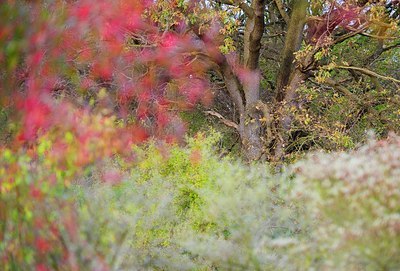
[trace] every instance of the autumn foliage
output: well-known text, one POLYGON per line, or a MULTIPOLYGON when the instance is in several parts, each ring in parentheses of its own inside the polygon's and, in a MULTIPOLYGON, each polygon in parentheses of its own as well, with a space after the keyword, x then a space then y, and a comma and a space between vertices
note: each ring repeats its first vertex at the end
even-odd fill
POLYGON ((322 155, 297 163, 290 171, 274 175, 265 164, 256 164, 254 160, 268 159, 279 164, 317 148, 332 150, 356 146, 349 134, 355 126, 357 143, 365 139, 365 130, 378 124, 364 125, 370 115, 382 122, 381 136, 398 127, 398 78, 391 71, 384 75, 384 67, 398 65, 398 35, 399 1, 218 1, 182 0, 164 1, 142 0, 46 0, 42 1, 5 0, 0 3, 0 270, 174 270, 178 268, 190 270, 275 270, 311 268, 334 269, 336 260, 360 270, 366 267, 395 270, 400 266, 397 259, 374 257, 382 251, 398 257, 399 231, 398 202, 399 140, 395 135, 388 141, 371 141, 368 146, 346 154, 322 155), (185 139, 188 124, 181 120, 182 112, 200 108, 202 119, 215 117, 238 138, 228 152, 237 144, 251 165, 232 161, 227 152, 213 153, 222 140, 210 130, 185 139), (366 61, 349 61, 358 47, 365 49, 366 61), (370 67, 381 54, 386 64, 376 72, 370 67), (226 99, 212 108, 210 104, 215 92, 226 99), (376 38, 377 49, 369 38, 376 38))
MULTIPOLYGON (((1 254, 0 265, 6 268, 36 266, 36 270, 65 269, 78 270, 79 266, 72 251, 66 248, 65 242, 80 243, 76 231, 77 223, 74 209, 69 200, 63 197, 63 192, 78 175, 86 174, 89 167, 113 155, 118 155, 129 161, 135 158, 130 146, 152 138, 179 143, 185 132, 185 125, 178 117, 175 111, 189 109, 199 102, 208 104, 211 98, 205 78, 206 63, 197 60, 196 55, 206 51, 205 42, 186 33, 184 20, 179 24, 181 31, 160 31, 155 22, 145 15, 153 2, 140 0, 120 1, 10 1, 0 3, 1 24, 0 35, 0 64, 2 68, 0 79, 1 104, 9 116, 9 138, 1 145, 0 194, 0 248, 1 254)), ((107 182, 119 182, 119 172, 106 172, 103 180, 107 182)), ((107 270, 107 266, 94 251, 90 257, 99 257, 97 270, 107 270)))
POLYGON ((3 52, 1 58, 8 69, 2 91, 9 93, 19 110, 25 113, 23 124, 19 137, 23 141, 33 140, 40 129, 42 134, 51 127, 75 125, 72 119, 65 118, 66 107, 71 106, 77 109, 76 114, 81 115, 85 111, 99 109, 104 116, 114 115, 121 119, 126 119, 128 115, 137 117, 135 129, 142 129, 142 137, 151 135, 174 136, 183 132, 169 123, 173 116, 169 111, 172 105, 180 107, 192 105, 199 101, 209 102, 206 82, 202 80, 206 64, 197 62, 195 56, 204 50, 204 44, 183 32, 160 32, 156 25, 142 16, 150 4, 145 1, 96 1, 95 6, 91 0, 64 4, 60 1, 52 1, 46 4, 33 4, 29 7, 16 5, 11 2, 2 9, 15 12, 14 16, 27 16, 23 22, 9 21, 2 36, 4 48, 12 50, 3 52), (18 39, 13 28, 18 28, 23 32, 18 39))

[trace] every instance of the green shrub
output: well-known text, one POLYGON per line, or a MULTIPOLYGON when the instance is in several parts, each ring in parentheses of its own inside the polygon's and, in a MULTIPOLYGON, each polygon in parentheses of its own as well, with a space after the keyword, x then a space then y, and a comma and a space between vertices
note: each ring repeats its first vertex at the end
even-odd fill
POLYGON ((220 162, 217 156, 212 153, 212 147, 218 139, 218 135, 206 138, 200 134, 196 138, 188 139, 188 147, 158 145, 154 143, 143 147, 135 147, 135 153, 137 157, 135 164, 120 162, 116 169, 124 171, 124 180, 120 184, 113 186, 104 185, 99 179, 98 173, 92 175, 92 185, 77 185, 75 193, 79 194, 80 210, 83 221, 81 226, 92 225, 84 231, 96 236, 89 239, 99 240, 96 244, 105 244, 95 248, 102 251, 102 255, 116 255, 108 257, 107 262, 111 262, 119 270, 129 270, 133 268, 154 270, 158 268, 172 270, 192 269, 195 265, 191 261, 190 256, 180 244, 179 236, 187 227, 197 232, 210 232, 215 228, 214 223, 204 215, 201 209, 205 199, 200 193, 201 189, 209 189, 214 186, 215 180, 214 173, 220 162), (104 225, 101 227, 91 227, 95 224, 104 225), (118 249, 119 244, 124 248, 118 249), (118 247, 109 247, 113 244, 118 247))
MULTIPOLYGON (((9 164, 17 161, 18 193, 2 195, 2 202, 11 212, 1 225, 8 241, 0 246, 0 252, 8 257, 22 257, 11 259, 19 269, 45 261, 41 257, 53 257, 45 260, 53 266, 62 260, 62 251, 69 252, 69 266, 77 266, 89 270, 107 267, 111 270, 398 270, 400 266, 400 137, 393 136, 386 141, 374 141, 350 153, 316 154, 294 165, 291 169, 280 175, 272 174, 265 164, 246 165, 228 158, 220 159, 213 150, 218 138, 215 134, 208 138, 201 134, 188 140, 187 146, 164 146, 156 143, 134 148, 137 159, 133 162, 116 159, 94 164, 90 171, 81 171, 82 178, 66 188, 62 185, 43 190, 39 196, 28 189, 32 178, 47 177, 52 174, 45 159, 33 163, 23 155, 13 156, 10 151, 3 154, 0 175, 4 177, 9 164), (47 250, 42 244, 38 244, 34 235, 46 236, 55 249, 47 254, 35 254, 35 246, 47 250), (29 231, 39 219, 50 221, 49 226, 29 231), (27 244, 21 254, 13 254, 13 246, 27 244), (24 216, 13 216, 12 209, 24 208, 24 216), (49 235, 52 225, 58 226, 59 232, 49 235), (113 175, 118 175, 118 183, 113 182, 113 175), (19 224, 23 232, 15 229, 19 224)), ((65 173, 59 172, 61 182, 65 173)))
POLYGON ((94 243, 104 245, 95 248, 103 250, 102 255, 118 255, 108 257, 107 262, 118 263, 117 270, 130 270, 134 267, 139 269, 184 270, 259 270, 283 268, 289 257, 280 251, 280 245, 299 231, 296 219, 296 208, 287 204, 284 199, 291 184, 271 175, 266 165, 257 165, 249 166, 227 159, 221 159, 212 152, 213 145, 219 140, 217 136, 205 137, 200 134, 195 138, 189 139, 187 147, 174 147, 166 149, 152 144, 144 148, 137 148, 138 162, 127 171, 127 165, 123 166, 128 174, 121 184, 111 187, 95 181, 93 185, 77 187, 80 197, 80 207, 83 227, 88 226, 85 232, 95 235, 91 240, 101 240, 94 243), (112 246, 119 244, 124 248, 119 249, 112 246), (103 226, 96 228, 95 224, 103 226), (116 256, 118 261, 113 260, 116 256))
POLYGON ((301 231, 298 227, 296 206, 288 204, 285 200, 285 196, 288 192, 292 184, 280 177, 271 175, 267 167, 263 164, 247 166, 237 162, 222 164, 215 173, 216 185, 215 189, 202 189, 205 200, 203 210, 205 216, 213 220, 215 224, 215 230, 211 233, 186 232, 184 237, 187 241, 183 243, 186 249, 203 262, 206 266, 213 267, 217 270, 280 270, 290 266, 289 255, 281 249, 282 244, 288 245, 292 242, 292 238, 301 231))

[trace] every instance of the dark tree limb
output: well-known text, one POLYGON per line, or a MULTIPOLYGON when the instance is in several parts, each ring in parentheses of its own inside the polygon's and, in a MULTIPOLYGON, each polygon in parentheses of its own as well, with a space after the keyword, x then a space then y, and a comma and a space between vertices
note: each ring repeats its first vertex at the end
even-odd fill
POLYGON ((253 11, 249 5, 245 2, 240 0, 219 0, 215 2, 217 2, 228 5, 231 5, 240 7, 246 15, 246 16, 251 17, 253 16, 253 11))
POLYGON ((280 14, 286 23, 287 24, 289 24, 289 21, 290 19, 288 15, 285 10, 284 5, 282 1, 283 0, 274 0, 274 2, 280 14))
POLYGON ((303 36, 303 30, 305 25, 307 13, 308 1, 306 0, 298 0, 294 2, 292 12, 286 37, 285 42, 284 48, 281 57, 281 65, 278 74, 276 86, 277 86, 277 91, 276 100, 280 102, 284 100, 285 94, 285 88, 288 84, 292 73, 294 69, 294 53, 299 50, 303 36))
POLYGON ((352 70, 357 71, 363 74, 367 75, 371 77, 379 78, 385 80, 391 81, 396 83, 400 83, 400 80, 393 78, 393 77, 381 75, 375 72, 365 68, 358 67, 352 66, 348 66, 336 65, 335 68, 348 70, 352 70))

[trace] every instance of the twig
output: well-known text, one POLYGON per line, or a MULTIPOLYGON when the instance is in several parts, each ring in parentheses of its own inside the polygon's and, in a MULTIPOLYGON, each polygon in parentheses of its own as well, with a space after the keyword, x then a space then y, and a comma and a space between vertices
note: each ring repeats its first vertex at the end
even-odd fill
POLYGON ((221 4, 232 5, 236 5, 242 9, 245 14, 249 17, 253 17, 254 13, 254 12, 250 6, 246 3, 244 1, 238 0, 220 0, 217 2, 223 3, 221 4))
POLYGON ((341 69, 352 70, 358 71, 366 75, 373 77, 380 78, 385 80, 394 81, 392 82, 400 83, 400 80, 396 79, 392 77, 381 75, 373 71, 363 68, 353 66, 349 66, 335 65, 335 68, 341 69))
POLYGON ((230 120, 227 119, 220 114, 214 111, 208 110, 209 111, 204 111, 204 113, 209 115, 217 117, 222 123, 229 127, 233 128, 237 130, 239 130, 239 125, 234 122, 230 120))

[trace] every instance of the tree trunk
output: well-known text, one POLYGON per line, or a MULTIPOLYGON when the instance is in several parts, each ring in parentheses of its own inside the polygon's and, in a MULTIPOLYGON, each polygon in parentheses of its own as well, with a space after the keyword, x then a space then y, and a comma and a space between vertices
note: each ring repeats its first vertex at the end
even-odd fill
POLYGON ((277 79, 276 86, 277 91, 276 96, 276 100, 281 103, 285 97, 286 88, 289 84, 289 80, 293 77, 292 74, 295 68, 294 65, 295 56, 294 53, 300 49, 302 38, 303 40, 303 30, 305 25, 308 5, 308 0, 295 0, 292 9, 292 14, 289 23, 283 51, 281 57, 281 64, 277 79))
POLYGON ((262 127, 260 121, 262 110, 257 110, 257 104, 259 101, 259 87, 260 77, 257 71, 253 71, 247 75, 244 82, 240 82, 237 76, 226 59, 220 64, 222 74, 224 79, 227 90, 235 106, 239 113, 238 130, 241 139, 242 147, 242 152, 246 160, 251 161, 257 160, 261 157, 263 152, 262 131, 262 127), (249 101, 252 103, 245 103, 249 101), (245 89, 248 92, 244 92, 245 89))
POLYGON ((245 109, 244 116, 241 116, 239 125, 242 139, 242 150, 247 160, 251 161, 260 159, 263 153, 262 128, 260 120, 260 112, 255 109, 256 105, 260 98, 260 76, 258 70, 262 36, 264 31, 264 22, 265 0, 253 0, 251 4, 252 13, 248 17, 245 27, 244 44, 244 50, 243 63, 245 68, 248 69, 248 75, 242 81, 245 98, 245 109))
POLYGON ((296 69, 293 73, 285 92, 285 96, 283 98, 283 102, 280 109, 279 114, 280 118, 278 120, 278 129, 280 133, 277 139, 274 157, 275 162, 279 162, 283 161, 286 153, 285 149, 289 143, 290 132, 292 125, 293 121, 293 117, 292 108, 296 108, 300 105, 296 102, 297 95, 296 91, 300 86, 303 81, 307 78, 307 75, 303 73, 300 69, 296 69))
POLYGON ((260 159, 263 153, 263 141, 262 126, 260 120, 263 116, 261 111, 257 107, 260 97, 259 98, 260 77, 257 71, 254 72, 249 79, 249 82, 245 83, 244 85, 246 100, 245 112, 244 116, 240 118, 240 122, 239 124, 242 140, 242 149, 245 156, 247 160, 252 161, 260 159))
MULTIPOLYGON (((281 64, 276 83, 276 107, 275 111, 278 115, 275 125, 276 136, 276 141, 274 153, 274 160, 278 162, 282 161, 285 155, 285 148, 287 147, 289 140, 289 135, 293 120, 293 117, 290 109, 294 106, 296 107, 296 92, 300 85, 305 80, 306 76, 302 71, 300 67, 295 67, 295 57, 294 53, 300 49, 302 38, 303 40, 303 30, 305 25, 308 5, 308 0, 296 0, 293 4, 291 17, 289 23, 283 51, 281 58, 281 64)), ((304 63, 296 63, 300 65, 304 63)))

